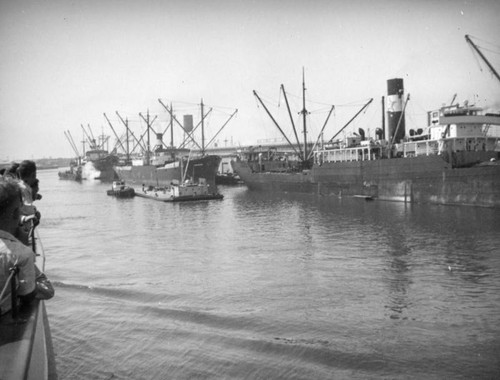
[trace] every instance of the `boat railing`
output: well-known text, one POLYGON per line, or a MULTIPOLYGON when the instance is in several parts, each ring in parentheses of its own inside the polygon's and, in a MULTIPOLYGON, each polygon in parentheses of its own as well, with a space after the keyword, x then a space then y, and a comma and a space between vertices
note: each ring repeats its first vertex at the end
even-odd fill
MULTIPOLYGON (((10 292, 10 310, 0 310, 0 379, 24 379, 28 380, 37 379, 57 379, 57 372, 51 336, 44 301, 36 297, 28 302, 19 302, 18 292, 19 274, 20 269, 17 260, 9 268, 9 275, 6 282, 0 292, 0 307, 3 301, 9 301, 4 295, 10 292)), ((33 247, 35 247, 35 228, 31 228, 31 235, 33 247)), ((42 255, 42 273, 45 267, 45 255, 41 246, 42 255)), ((35 255, 39 256, 34 249, 35 255)))
POLYGON ((33 380, 31 379, 44 380, 57 379, 57 373, 50 331, 48 324, 44 301, 35 299, 28 304, 20 308, 15 316, 4 315, 0 317, 0 356, 2 364, 0 366, 0 378, 5 379, 20 379, 33 380))
POLYGON ((19 272, 19 268, 17 264, 17 259, 16 262, 13 266, 8 269, 10 273, 0 293, 0 317, 4 313, 1 308, 4 298, 8 291, 10 285, 11 309, 12 319, 16 320, 18 315, 17 292, 17 283, 16 279, 19 272))

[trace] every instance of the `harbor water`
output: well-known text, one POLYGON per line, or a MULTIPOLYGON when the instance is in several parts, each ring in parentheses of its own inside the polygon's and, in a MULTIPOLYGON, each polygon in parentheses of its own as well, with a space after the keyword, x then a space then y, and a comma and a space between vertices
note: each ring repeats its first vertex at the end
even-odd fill
POLYGON ((500 379, 500 214, 498 209, 394 203, 351 198, 334 198, 250 192, 244 186, 220 188, 224 200, 171 204, 140 198, 118 199, 105 195, 110 186, 96 181, 59 181, 56 170, 39 171, 41 200, 36 203, 43 216, 38 231, 46 258, 46 272, 57 292, 54 298, 46 302, 51 328, 59 379, 500 379))

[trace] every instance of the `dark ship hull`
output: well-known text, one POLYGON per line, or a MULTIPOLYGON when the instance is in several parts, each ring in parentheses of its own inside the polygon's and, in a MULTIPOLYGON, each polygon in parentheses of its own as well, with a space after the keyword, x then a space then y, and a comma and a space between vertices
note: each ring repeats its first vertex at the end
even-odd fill
POLYGON ((215 190, 216 184, 215 179, 221 158, 218 156, 209 155, 203 157, 169 163, 163 166, 146 165, 136 166, 131 165, 127 166, 116 166, 115 170, 120 180, 125 181, 128 185, 137 187, 142 185, 160 187, 169 186, 174 181, 179 181, 185 178, 189 178, 198 183, 199 178, 204 178, 209 186, 215 190))
POLYGON ((102 181, 109 182, 118 179, 117 173, 114 169, 118 162, 118 157, 114 155, 108 155, 95 159, 90 159, 89 161, 93 166, 95 170, 100 173, 93 179, 98 179, 102 181))
MULTIPOLYGON (((298 172, 290 172, 281 164, 282 172, 266 171, 266 162, 263 169, 256 162, 232 161, 233 168, 249 188, 253 190, 284 192, 296 192, 330 196, 362 196, 384 200, 408 202, 459 205, 469 205, 491 207, 500 207, 500 162, 485 162, 469 167, 455 168, 437 155, 416 157, 385 159, 366 161, 324 163, 320 165, 315 164, 311 169, 298 172)), ((273 164, 280 164, 275 162, 267 162, 273 164)))

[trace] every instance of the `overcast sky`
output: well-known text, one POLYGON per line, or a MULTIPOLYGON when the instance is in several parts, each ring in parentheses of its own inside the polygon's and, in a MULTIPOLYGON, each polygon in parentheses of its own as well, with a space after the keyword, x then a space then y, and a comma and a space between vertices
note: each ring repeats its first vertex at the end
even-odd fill
POLYGON ((407 122, 410 126, 425 127, 426 112, 451 101, 455 92, 459 101, 465 100, 500 111, 500 83, 474 54, 464 38, 467 33, 474 37, 494 66, 500 72, 500 2, 495 0, 455 1, 395 1, 389 0, 367 1, 240 1, 236 0, 108 1, 38 1, 7 0, 0 3, 0 160, 50 157, 70 157, 74 154, 63 132, 69 130, 77 141, 83 140, 81 125, 90 125, 95 134, 114 135, 102 114, 107 113, 118 134, 125 132, 115 112, 129 118, 132 129, 145 130, 138 113, 157 115, 156 128, 160 131, 167 125, 169 117, 157 99, 173 104, 176 114, 193 113, 199 119, 197 107, 201 100, 213 111, 207 122, 207 133, 213 135, 235 109, 239 111, 218 137, 219 144, 232 140, 234 144, 250 145, 280 135, 251 91, 256 90, 273 112, 281 112, 284 103, 278 87, 284 84, 296 114, 300 109, 302 71, 304 67, 308 99, 315 101, 307 108, 311 112, 311 128, 320 129, 330 104, 336 106, 335 116, 328 124, 326 135, 332 135, 370 98, 376 99, 357 125, 373 132, 380 123, 381 96, 386 95, 386 80, 396 77, 404 78, 406 92, 411 94, 407 122))

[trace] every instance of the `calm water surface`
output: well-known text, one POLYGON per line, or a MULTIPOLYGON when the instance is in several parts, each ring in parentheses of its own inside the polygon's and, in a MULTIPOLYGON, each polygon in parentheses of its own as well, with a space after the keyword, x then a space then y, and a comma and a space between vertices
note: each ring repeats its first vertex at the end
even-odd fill
POLYGON ((37 206, 43 214, 39 232, 47 260, 46 271, 56 287, 56 297, 47 303, 60 379, 445 379, 489 379, 500 378, 500 210, 464 207, 409 205, 399 203, 288 195, 273 196, 248 191, 245 187, 220 187, 225 200, 178 204, 162 203, 140 198, 120 200, 106 196, 109 185, 94 181, 79 183, 58 180, 56 170, 39 172, 42 199, 37 206))

